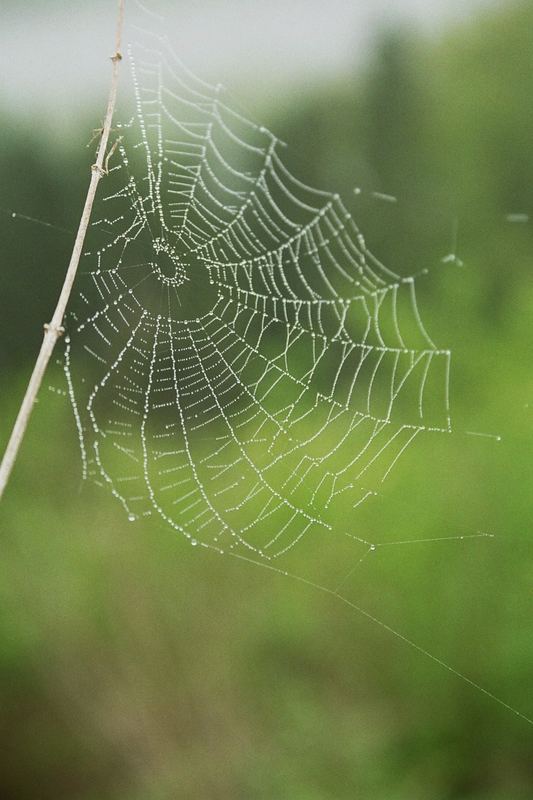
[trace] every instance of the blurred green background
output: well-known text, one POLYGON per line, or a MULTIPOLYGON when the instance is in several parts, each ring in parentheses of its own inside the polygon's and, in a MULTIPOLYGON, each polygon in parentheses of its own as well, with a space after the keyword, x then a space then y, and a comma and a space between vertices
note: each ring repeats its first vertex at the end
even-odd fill
MULTIPOLYGON (((53 367, 44 384, 25 443, 1 508, 0 669, 2 743, 0 797, 10 800, 164 800, 172 798, 235 800, 518 800, 533 797, 533 726, 332 597, 271 572, 191 548, 158 522, 130 525, 110 494, 82 481, 76 435, 59 368, 53 367)), ((533 8, 530 3, 500 3, 430 40, 395 25, 381 32, 364 69, 262 110, 263 120, 290 146, 286 161, 307 182, 345 195, 372 248, 384 262, 403 272, 430 271, 418 284, 423 318, 437 343, 453 350, 452 394, 453 435, 419 437, 391 474, 381 499, 354 512, 353 529, 370 540, 454 537, 487 530, 496 537, 390 547, 357 569, 347 590, 354 602, 527 716, 533 717, 533 542, 531 538, 533 403, 533 8), (467 430, 499 434, 502 440, 467 435, 467 430), (384 202, 374 192, 397 196, 397 203, 384 202)), ((3 107, 0 159, 2 268, 0 274, 1 445, 5 443, 63 275, 85 190, 91 153, 84 148, 101 113, 91 107, 67 137, 56 137, 3 107), (13 210, 67 230, 10 217, 13 210)), ((313 570, 329 557, 310 547, 302 571, 313 570)))

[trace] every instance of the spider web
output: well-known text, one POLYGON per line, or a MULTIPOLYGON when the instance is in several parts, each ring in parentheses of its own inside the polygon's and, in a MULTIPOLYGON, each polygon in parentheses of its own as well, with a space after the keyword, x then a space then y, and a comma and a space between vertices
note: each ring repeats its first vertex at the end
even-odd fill
POLYGON ((189 73, 164 39, 140 30, 128 51, 131 109, 124 109, 119 141, 92 226, 66 340, 65 369, 80 439, 84 476, 108 486, 132 521, 157 514, 191 542, 272 562, 323 536, 350 539, 365 554, 372 544, 352 533, 356 507, 374 496, 398 459, 420 432, 450 431, 449 398, 450 352, 436 346, 423 325, 417 302, 415 276, 401 277, 373 256, 341 196, 309 187, 286 168, 281 154, 285 145, 270 131, 243 116, 220 85, 212 86, 189 73))
MULTIPOLYGON (((91 228, 68 321, 64 361, 67 388, 78 431, 84 476, 109 489, 132 521, 153 517, 171 526, 189 542, 278 572, 335 598, 530 724, 533 720, 351 600, 343 593, 349 578, 370 553, 387 546, 488 537, 485 532, 403 541, 371 541, 358 533, 357 508, 377 496, 390 471, 420 433, 450 433, 450 351, 437 347, 424 326, 417 302, 416 275, 402 276, 378 261, 340 195, 310 187, 287 168, 281 155, 285 146, 269 129, 247 118, 221 85, 212 86, 192 74, 177 58, 166 38, 139 26, 127 51, 129 87, 124 69, 117 143, 91 228), (321 554, 337 552, 332 581, 306 576, 301 567, 302 549, 311 545, 321 554)), ((157 17, 137 2, 151 30, 157 17)))

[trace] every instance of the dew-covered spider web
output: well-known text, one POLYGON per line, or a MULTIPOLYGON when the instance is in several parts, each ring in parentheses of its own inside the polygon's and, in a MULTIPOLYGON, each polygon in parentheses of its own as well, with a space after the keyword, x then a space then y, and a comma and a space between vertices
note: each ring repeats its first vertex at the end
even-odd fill
POLYGON ((375 498, 396 462, 420 434, 450 432, 450 352, 435 343, 423 323, 416 292, 417 278, 401 276, 375 258, 341 196, 309 186, 284 165, 284 145, 269 129, 245 117, 221 86, 211 86, 188 71, 163 37, 138 29, 124 59, 117 147, 110 160, 78 278, 78 295, 71 308, 65 354, 65 372, 80 439, 84 476, 108 487, 132 522, 154 516, 172 527, 189 542, 293 574, 303 547, 340 548, 343 570, 336 585, 319 587, 336 594, 345 576, 377 547, 357 529, 358 506, 375 498))
POLYGON ((401 454, 426 429, 449 431, 448 389, 450 353, 435 346, 420 319, 414 277, 401 278, 374 257, 340 197, 308 186, 284 167, 281 142, 269 131, 231 108, 225 92, 190 75, 163 40, 132 44, 128 53, 136 109, 131 121, 119 124, 121 137, 93 226, 92 241, 82 263, 78 304, 67 350, 67 369, 78 421, 86 474, 107 482, 132 520, 157 513, 191 541, 251 552, 266 560, 276 559, 311 537, 350 536, 340 510, 351 512, 374 493, 401 454), (76 367, 83 369, 83 386, 76 367))

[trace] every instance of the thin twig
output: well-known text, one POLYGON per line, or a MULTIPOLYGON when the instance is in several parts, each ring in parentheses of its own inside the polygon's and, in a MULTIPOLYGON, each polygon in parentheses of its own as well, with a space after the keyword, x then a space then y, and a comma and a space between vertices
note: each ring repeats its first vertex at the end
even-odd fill
POLYGON ((4 456, 0 465, 0 499, 3 494, 19 451, 46 369, 57 341, 64 332, 63 323, 65 312, 77 271, 82 252, 97 189, 100 179, 106 174, 105 159, 116 101, 120 63, 122 59, 121 45, 124 16, 124 0, 118 0, 118 16, 116 30, 115 51, 112 57, 112 75, 106 113, 95 163, 91 166, 91 178, 72 253, 60 295, 50 323, 45 325, 43 341, 23 400, 18 413, 4 456))

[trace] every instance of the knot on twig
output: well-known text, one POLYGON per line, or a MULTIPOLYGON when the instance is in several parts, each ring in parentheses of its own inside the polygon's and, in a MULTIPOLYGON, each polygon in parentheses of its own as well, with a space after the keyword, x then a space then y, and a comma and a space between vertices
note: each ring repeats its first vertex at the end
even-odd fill
POLYGON ((101 176, 99 177, 103 177, 107 174, 105 169, 97 163, 94 163, 91 167, 92 172, 96 172, 101 176))
POLYGON ((118 51, 116 51, 112 57, 111 55, 111 59, 113 63, 115 63, 121 61, 123 57, 121 53, 118 51))
POLYGON ((43 327, 44 327, 45 332, 53 332, 57 338, 61 337, 65 332, 64 326, 56 326, 51 323, 45 323, 43 327))

